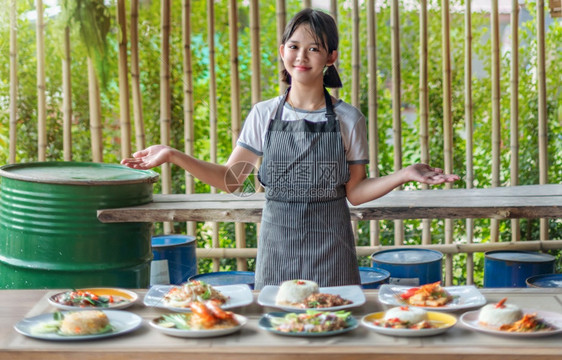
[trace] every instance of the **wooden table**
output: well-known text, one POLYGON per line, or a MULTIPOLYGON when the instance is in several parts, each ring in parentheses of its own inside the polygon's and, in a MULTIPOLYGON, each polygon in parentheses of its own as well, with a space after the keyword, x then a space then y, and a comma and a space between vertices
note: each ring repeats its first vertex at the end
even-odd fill
MULTIPOLYGON (((467 189, 394 191, 376 200, 357 206, 350 207, 352 220, 379 220, 441 218, 488 218, 499 219, 522 218, 562 218, 562 184, 550 184, 478 189, 467 189)), ((237 195, 229 194, 154 195, 153 202, 140 206, 98 210, 98 219, 105 223, 125 222, 216 221, 223 222, 260 222, 265 199, 263 193, 237 195)))
MULTIPOLYGON (((146 307, 141 303, 146 290, 136 290, 139 295, 139 302, 126 310, 138 314, 145 320, 141 328, 132 333, 94 341, 51 342, 32 339, 19 334, 12 327, 23 318, 50 312, 56 310, 45 300, 56 290, 0 290, 0 359, 83 360, 97 359, 178 360, 195 359, 199 360, 214 359, 226 360, 235 359, 305 359, 309 360, 382 359, 396 360, 407 359, 425 360, 448 359, 480 360, 484 359, 560 359, 562 355, 562 335, 537 338, 512 338, 495 336, 474 331, 464 327, 460 322, 444 334, 423 338, 403 338, 380 335, 362 326, 348 333, 331 337, 303 338, 280 336, 262 330, 257 324, 261 315, 274 309, 261 307, 255 302, 248 306, 233 310, 249 318, 249 322, 240 332, 222 337, 205 339, 175 338, 162 334, 149 326, 146 322, 167 311, 159 309, 146 307)), ((562 292, 558 289, 479 289, 490 303, 507 296, 510 301, 522 307, 562 313, 562 292)), ((384 310, 383 306, 377 301, 377 290, 366 290, 367 303, 353 310, 354 316, 359 319, 365 314, 384 310)), ((462 313, 453 313, 459 317, 462 313)))

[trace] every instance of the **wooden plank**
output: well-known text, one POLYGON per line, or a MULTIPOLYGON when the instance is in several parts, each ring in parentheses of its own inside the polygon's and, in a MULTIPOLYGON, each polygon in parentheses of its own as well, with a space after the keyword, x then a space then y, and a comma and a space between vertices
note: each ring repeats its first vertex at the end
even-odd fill
MULTIPOLYGON (((374 220, 440 218, 490 218, 499 219, 522 218, 562 218, 562 184, 515 186, 502 188, 398 191, 392 192, 376 200, 357 206, 350 207, 352 220, 374 220)), ((152 203, 133 207, 98 210, 98 219, 105 223, 124 222, 198 221, 259 222, 266 197, 263 193, 257 193, 250 196, 241 197, 230 194, 197 194, 155 195, 152 203)))

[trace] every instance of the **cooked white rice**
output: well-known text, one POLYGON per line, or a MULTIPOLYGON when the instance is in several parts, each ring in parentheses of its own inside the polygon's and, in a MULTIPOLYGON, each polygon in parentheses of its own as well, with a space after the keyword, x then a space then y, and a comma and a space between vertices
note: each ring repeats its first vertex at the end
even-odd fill
POLYGON ((519 307, 513 304, 503 304, 503 307, 496 307, 496 304, 488 304, 480 309, 478 320, 481 324, 489 326, 499 327, 503 325, 511 324, 519 320, 523 317, 523 313, 519 307))
POLYGON ((387 320, 398 318, 401 323, 406 323, 415 324, 425 320, 427 320, 427 313, 424 309, 406 306, 399 307, 395 307, 390 309, 385 312, 384 318, 385 322, 387 320))
POLYGON ((291 305, 301 303, 311 294, 318 293, 319 289, 318 285, 316 282, 308 280, 290 280, 282 283, 279 288, 276 298, 276 304, 281 305, 291 305))
POLYGON ((97 310, 86 310, 82 311, 79 311, 66 314, 63 320, 60 328, 60 332, 67 335, 86 335, 99 333, 109 325, 109 320, 107 316, 104 312, 97 310))

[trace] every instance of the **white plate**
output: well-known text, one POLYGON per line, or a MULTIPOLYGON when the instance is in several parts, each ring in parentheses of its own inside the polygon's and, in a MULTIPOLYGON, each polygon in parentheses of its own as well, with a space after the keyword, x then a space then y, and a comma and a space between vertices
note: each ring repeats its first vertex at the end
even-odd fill
POLYGON ((439 324, 439 327, 427 329, 401 329, 387 328, 375 325, 372 321, 383 319, 384 317, 384 312, 379 312, 366 315, 362 318, 361 323, 364 326, 375 331, 375 332, 387 335, 405 337, 418 337, 431 336, 443 333, 452 327, 457 323, 457 318, 454 316, 449 314, 436 312, 427 312, 428 320, 435 324, 439 324))
MULTIPOLYGON (((48 313, 29 318, 25 318, 17 323, 13 328, 21 334, 30 337, 44 340, 63 341, 76 341, 98 339, 112 337, 134 331, 142 325, 142 318, 139 316, 130 312, 115 310, 102 310, 108 317, 110 324, 114 327, 114 331, 99 334, 89 335, 78 335, 74 336, 60 335, 56 333, 35 333, 31 331, 33 327, 42 323, 53 321, 53 313, 48 313)), ((65 314, 69 312, 64 311, 61 313, 65 314)))
MULTIPOLYGON (((366 302, 365 296, 360 286, 356 285, 347 285, 349 286, 329 287, 320 287, 319 292, 328 294, 339 295, 343 298, 352 301, 352 303, 346 305, 324 308, 318 308, 314 310, 323 311, 334 311, 361 306, 366 302)), ((276 297, 280 286, 266 285, 261 291, 257 300, 258 304, 265 306, 272 307, 292 312, 303 312, 309 310, 294 306, 286 305, 280 305, 276 304, 276 297)))
POLYGON ((285 332, 277 330, 275 328, 271 323, 271 319, 277 317, 284 317, 288 314, 284 312, 270 312, 272 313, 265 314, 261 317, 258 324, 260 328, 279 335, 289 336, 304 337, 320 337, 337 335, 351 331, 357 328, 359 324, 357 320, 351 316, 346 319, 347 327, 343 329, 330 331, 320 332, 285 332))
MULTIPOLYGON (((249 305, 253 302, 253 295, 248 285, 242 284, 235 285, 213 286, 213 287, 224 295, 228 297, 228 299, 225 304, 220 306, 223 309, 227 309, 249 305)), ((167 306, 164 302, 164 297, 170 289, 178 285, 153 285, 146 294, 144 298, 144 304, 147 306, 151 306, 170 310, 178 312, 191 312, 190 308, 176 307, 167 306)))
MULTIPOLYGON (((449 303, 440 307, 433 307, 415 306, 434 311, 453 311, 478 307, 482 306, 486 304, 486 299, 475 286, 471 285, 466 286, 458 286, 444 287, 445 290, 455 298, 449 303)), ((413 286, 406 286, 387 284, 383 284, 379 289, 378 298, 380 302, 387 305, 397 306, 408 305, 405 301, 400 298, 400 294, 405 292, 413 286)))
POLYGON ((529 332, 510 332, 498 330, 497 328, 480 325, 478 321, 479 310, 471 311, 464 313, 460 318, 461 323, 467 327, 477 331, 494 335, 498 335, 510 337, 521 337, 525 338, 549 336, 552 335, 562 333, 562 314, 559 313, 543 311, 531 309, 522 309, 524 314, 532 313, 536 313, 537 317, 545 321, 555 328, 554 330, 529 332))
POLYGON ((72 311, 80 310, 85 309, 113 309, 111 310, 119 309, 123 309, 128 307, 132 305, 138 298, 138 296, 135 292, 123 289, 117 288, 103 288, 82 288, 77 290, 87 291, 95 294, 99 296, 104 295, 118 296, 126 299, 128 301, 122 303, 114 304, 110 304, 106 307, 97 307, 95 306, 83 307, 71 305, 66 305, 58 303, 55 299, 58 296, 67 292, 72 291, 70 290, 58 293, 53 295, 48 298, 48 302, 52 305, 60 309, 72 311))
POLYGON ((163 327, 157 324, 157 321, 159 318, 154 319, 149 322, 150 326, 165 334, 176 337, 195 338, 217 337, 233 333, 239 331, 248 321, 246 317, 237 314, 233 314, 240 325, 228 328, 220 329, 198 330, 189 330, 163 327))

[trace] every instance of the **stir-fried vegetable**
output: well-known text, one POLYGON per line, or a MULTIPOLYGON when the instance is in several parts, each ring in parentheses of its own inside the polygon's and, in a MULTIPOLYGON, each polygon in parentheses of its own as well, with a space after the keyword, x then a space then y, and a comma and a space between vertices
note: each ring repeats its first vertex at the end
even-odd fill
POLYGON ((511 324, 501 326, 499 330, 510 332, 531 332, 538 331, 553 330, 552 326, 537 317, 537 314, 533 313, 534 314, 524 314, 523 318, 511 324))
POLYGON ((311 310, 304 313, 289 313, 282 317, 273 317, 270 321, 274 329, 283 332, 323 332, 339 330, 346 328, 348 325, 347 320, 351 313, 346 311, 326 312, 311 310))
POLYGON ((59 303, 65 305, 81 307, 108 307, 112 304, 122 303, 129 300, 123 298, 109 295, 98 295, 89 291, 83 290, 73 290, 71 291, 65 292, 56 297, 55 300, 59 303))
POLYGON ((191 328, 189 321, 192 315, 193 314, 187 313, 179 313, 175 314, 166 314, 162 315, 158 322, 158 325, 168 328, 175 328, 179 329, 190 330, 191 328))
POLYGON ((210 300, 216 301, 220 304, 224 304, 228 299, 228 297, 224 295, 209 284, 202 281, 194 280, 178 286, 172 287, 164 297, 164 303, 169 306, 186 308, 189 307, 191 302, 204 302, 210 300))

